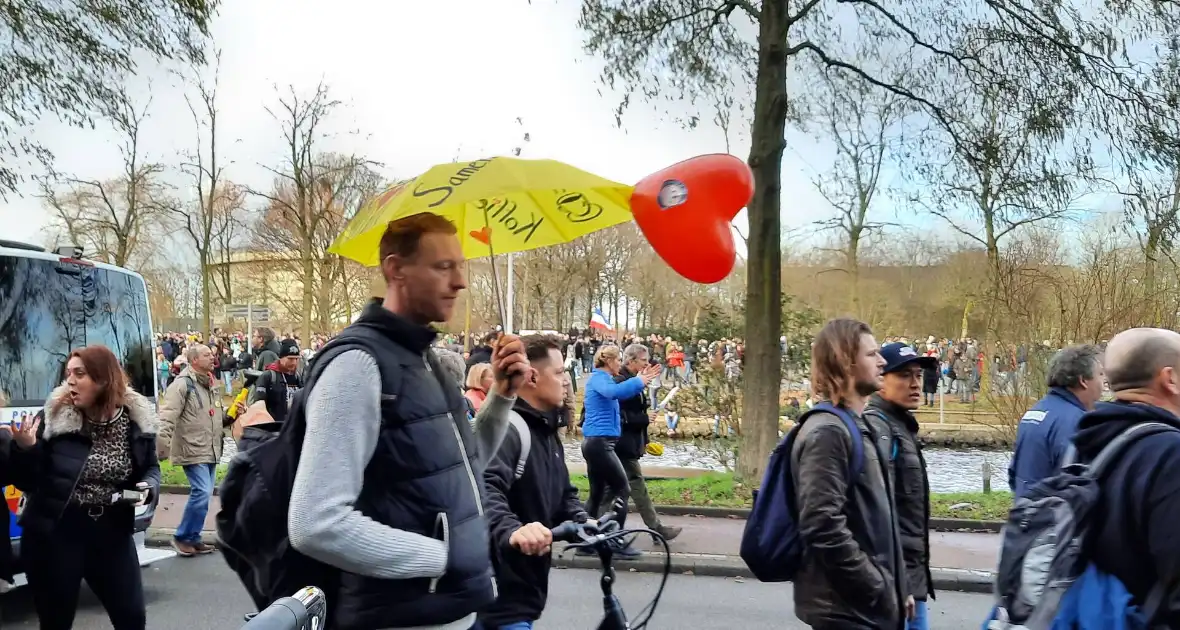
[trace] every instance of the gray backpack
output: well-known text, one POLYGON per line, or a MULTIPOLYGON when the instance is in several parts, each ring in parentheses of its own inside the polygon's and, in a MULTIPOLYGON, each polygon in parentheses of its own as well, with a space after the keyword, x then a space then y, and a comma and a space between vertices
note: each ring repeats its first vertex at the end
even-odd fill
POLYGON ((515 471, 514 480, 518 480, 523 476, 531 448, 531 433, 524 419, 515 411, 511 411, 509 415, 509 426, 517 432, 520 439, 520 451, 515 471))
MULTIPOLYGON (((1067 452, 1062 469, 1056 474, 1033 485, 1025 496, 1016 499, 1003 529, 1000 559, 995 584, 995 609, 985 628, 989 630, 1047 630, 1052 627, 1064 596, 1090 564, 1086 538, 1095 518, 1102 518, 1097 510, 1101 493, 1100 480, 1110 466, 1134 442, 1147 436, 1176 429, 1166 424, 1149 422, 1133 425, 1111 440, 1090 463, 1075 463, 1072 449, 1067 452)), ((1157 587, 1142 608, 1149 620, 1158 608, 1164 590, 1157 587)))

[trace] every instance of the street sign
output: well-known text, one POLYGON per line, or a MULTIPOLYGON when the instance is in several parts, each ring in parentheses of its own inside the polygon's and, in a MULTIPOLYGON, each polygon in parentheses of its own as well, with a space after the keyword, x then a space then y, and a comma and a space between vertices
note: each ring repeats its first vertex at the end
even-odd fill
POLYGON ((257 322, 264 323, 269 321, 269 308, 261 305, 238 305, 232 304, 225 306, 225 317, 231 319, 247 319, 253 322, 257 322))

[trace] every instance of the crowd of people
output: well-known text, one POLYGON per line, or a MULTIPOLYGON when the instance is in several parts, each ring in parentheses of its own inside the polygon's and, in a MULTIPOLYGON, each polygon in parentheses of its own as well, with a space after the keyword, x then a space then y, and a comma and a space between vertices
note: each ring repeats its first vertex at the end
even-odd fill
MULTIPOLYGON (((118 630, 147 628, 143 589, 132 537, 134 509, 159 493, 161 460, 183 468, 192 489, 172 545, 184 558, 209 554, 213 545, 200 538, 227 429, 240 447, 222 486, 218 534, 226 558, 260 608, 289 585, 259 567, 287 567, 296 581, 325 588, 331 601, 330 628, 530 629, 547 607, 553 529, 570 520, 592 527, 607 515, 625 525, 632 500, 648 528, 669 541, 681 532, 662 523, 647 494, 641 465, 654 412, 652 386, 659 378, 688 383, 699 361, 742 364, 743 340, 681 342, 661 336, 607 340, 592 334, 485 335, 466 353, 430 325, 452 318, 456 297, 466 286, 456 228, 443 218, 424 213, 390 223, 379 244, 385 290, 339 336, 317 336, 303 349, 297 337, 260 327, 247 339, 239 333, 160 335, 162 396, 159 407, 130 389, 113 352, 99 345, 72 352, 62 382, 35 420, 0 432, 0 479, 27 492, 22 549, 42 629, 71 628, 81 580, 87 580, 118 630), (581 446, 591 490, 584 503, 571 481, 558 431, 572 420, 572 387, 585 371, 581 446), (237 378, 246 387, 228 406, 223 385, 237 378)), ((826 323, 813 342, 810 387, 818 403, 803 413, 770 463, 790 496, 768 513, 757 503, 750 519, 789 534, 799 551, 792 575, 795 615, 813 628, 926 629, 934 590, 930 566, 930 490, 915 411, 927 403, 926 378, 947 363, 969 390, 982 354, 976 344, 888 339, 880 346, 864 322, 837 318, 826 323)), ((1104 582, 1124 587, 1129 611, 1175 628, 1180 622, 1180 552, 1171 533, 1180 508, 1180 345, 1180 333, 1138 328, 1113 337, 1107 347, 1067 346, 1049 360, 1049 395, 1024 415, 1009 477, 1023 516, 1049 503, 1021 502, 1027 496, 1082 500, 1061 494, 1070 461, 1094 461, 1112 443, 1129 445, 1095 482, 1094 542, 1079 553, 1104 582), (1156 431, 1131 443, 1120 436, 1145 422, 1156 431), (1107 381, 1115 400, 1100 402, 1107 381)), ((1050 570, 1040 547, 1013 576, 1019 581, 1050 570)), ((1042 591, 1021 590, 1020 606, 1039 606, 1042 591)), ((1017 347, 1003 370, 1020 375, 1024 363, 1017 347)), ((625 560, 641 553, 621 542, 614 553, 625 560)), ((1042 529, 1067 513, 1059 510, 1034 522, 1042 529)), ((1015 609, 1001 596, 996 619, 1015 609)), ((1052 598, 1052 607, 1078 604, 1052 598)), ((1018 552, 1005 547, 1001 562, 1018 552)))

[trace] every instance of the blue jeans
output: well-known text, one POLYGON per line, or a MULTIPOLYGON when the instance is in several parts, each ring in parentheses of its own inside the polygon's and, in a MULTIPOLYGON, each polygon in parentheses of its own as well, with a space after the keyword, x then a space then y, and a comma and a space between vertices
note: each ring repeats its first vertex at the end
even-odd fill
POLYGON ((929 626, 927 610, 927 602, 919 600, 914 603, 916 603, 914 620, 908 621, 907 630, 929 630, 929 626))
POLYGON ((533 622, 524 621, 520 622, 516 622, 496 628, 489 628, 478 622, 473 626, 472 630, 532 630, 533 626, 533 622))
POLYGON ((174 536, 175 540, 182 543, 193 544, 201 542, 201 533, 207 516, 214 483, 216 464, 194 464, 182 466, 189 482, 191 490, 180 522, 174 536))

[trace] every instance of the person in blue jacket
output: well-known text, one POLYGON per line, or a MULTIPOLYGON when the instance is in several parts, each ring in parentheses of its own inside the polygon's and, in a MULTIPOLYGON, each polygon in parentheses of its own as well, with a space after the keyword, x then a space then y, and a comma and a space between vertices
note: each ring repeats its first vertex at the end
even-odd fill
POLYGON ((586 465, 590 488, 586 509, 595 518, 612 507, 600 505, 609 488, 609 494, 623 503, 617 519, 621 525, 625 524, 629 491, 628 475, 614 450, 622 433, 619 400, 638 396, 660 371, 660 365, 650 365, 635 377, 616 383, 614 378, 622 368, 621 351, 617 345, 601 346, 594 356, 594 369, 585 385, 582 453, 586 465))
POLYGON ((1100 348, 1092 345, 1075 345, 1061 350, 1050 360, 1047 377, 1049 392, 1024 415, 1018 427, 1014 453, 1009 468, 1009 486, 1017 497, 1023 496, 1031 486, 1056 472, 1061 465, 1083 415, 1094 407, 1102 396, 1104 377, 1100 348))

